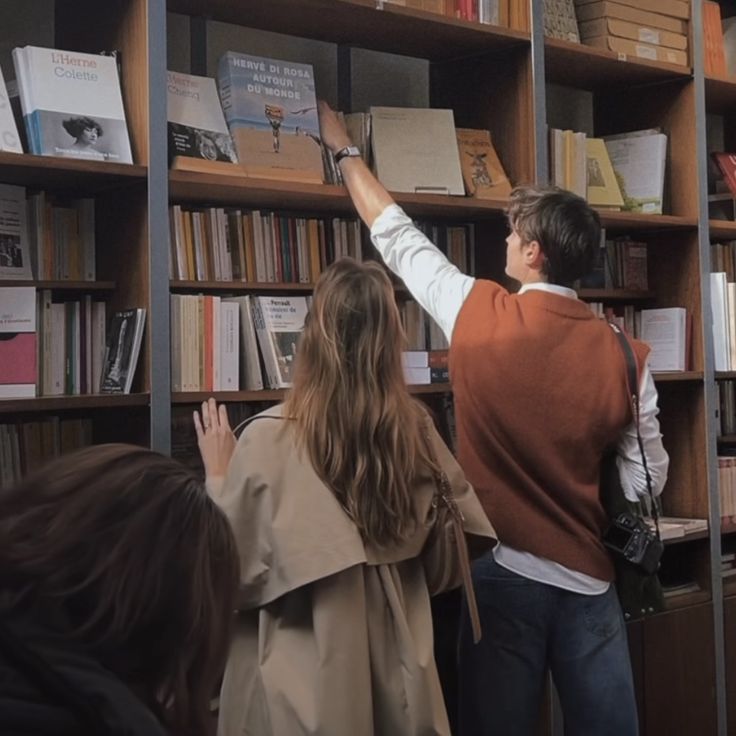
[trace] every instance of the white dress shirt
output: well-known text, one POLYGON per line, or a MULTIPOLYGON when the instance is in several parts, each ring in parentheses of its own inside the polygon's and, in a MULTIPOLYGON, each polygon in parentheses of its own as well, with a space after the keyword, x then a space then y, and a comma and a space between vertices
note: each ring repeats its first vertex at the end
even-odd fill
MULTIPOLYGON (((385 208, 370 228, 372 241, 389 268, 400 277, 417 302, 430 314, 450 341, 458 315, 475 282, 474 278, 462 273, 414 224, 397 204, 385 208)), ((550 560, 499 544, 493 551, 498 564, 524 577, 578 593, 593 595, 604 593, 609 588, 609 583, 570 569, 550 560)), ((658 421, 657 393, 650 370, 645 366, 641 374, 640 397, 640 431, 655 496, 660 494, 666 481, 669 458, 662 444, 658 421)), ((633 421, 623 432, 617 446, 617 464, 624 492, 628 500, 635 502, 648 497, 645 475, 638 445, 635 425, 633 421)), ((523 285, 518 294, 534 289, 550 292, 577 299, 575 290, 542 282, 523 285)))

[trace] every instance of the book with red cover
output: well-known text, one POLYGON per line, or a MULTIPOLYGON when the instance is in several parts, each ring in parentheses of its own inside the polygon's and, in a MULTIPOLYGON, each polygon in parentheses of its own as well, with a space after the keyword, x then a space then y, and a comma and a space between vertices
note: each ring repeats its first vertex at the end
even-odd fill
POLYGON ((721 152, 713 152, 711 155, 721 172, 724 180, 730 192, 736 197, 736 154, 721 152))
POLYGON ((13 398, 32 397, 36 395, 37 368, 36 363, 36 302, 35 289, 31 287, 0 287, 0 398, 13 398))

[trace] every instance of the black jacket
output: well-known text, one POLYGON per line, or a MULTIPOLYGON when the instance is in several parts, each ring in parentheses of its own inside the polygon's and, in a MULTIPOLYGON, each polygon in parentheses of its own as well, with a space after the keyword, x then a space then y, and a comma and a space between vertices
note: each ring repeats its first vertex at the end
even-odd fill
POLYGON ((25 619, 0 617, 0 734, 6 736, 165 736, 165 731, 151 712, 126 685, 77 646, 73 645, 58 632, 25 619))

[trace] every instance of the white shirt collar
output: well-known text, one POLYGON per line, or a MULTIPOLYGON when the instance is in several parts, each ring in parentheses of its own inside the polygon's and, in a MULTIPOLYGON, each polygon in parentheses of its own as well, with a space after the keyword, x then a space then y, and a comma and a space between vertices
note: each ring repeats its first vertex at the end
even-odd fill
POLYGON ((522 285, 518 292, 519 295, 531 290, 538 290, 563 296, 570 298, 577 299, 577 294, 574 289, 558 285, 541 282, 535 282, 522 285))

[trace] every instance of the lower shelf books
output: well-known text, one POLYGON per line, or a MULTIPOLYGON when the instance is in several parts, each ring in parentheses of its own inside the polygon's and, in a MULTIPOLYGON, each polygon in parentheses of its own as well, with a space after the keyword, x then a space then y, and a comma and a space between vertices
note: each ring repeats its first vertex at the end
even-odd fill
POLYGON ((111 322, 103 364, 101 384, 101 393, 130 393, 139 354, 145 322, 146 310, 141 308, 135 308, 127 310, 116 312, 111 322))

